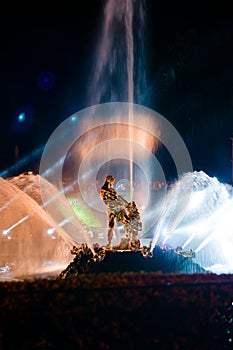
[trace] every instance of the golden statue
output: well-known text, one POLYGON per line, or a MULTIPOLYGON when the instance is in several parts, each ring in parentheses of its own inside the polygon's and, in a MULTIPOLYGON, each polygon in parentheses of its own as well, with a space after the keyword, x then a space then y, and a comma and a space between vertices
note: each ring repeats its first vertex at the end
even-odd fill
POLYGON ((108 247, 112 249, 112 240, 116 221, 120 222, 123 226, 125 235, 128 241, 128 245, 132 246, 134 248, 140 248, 140 242, 137 237, 138 231, 142 231, 142 224, 140 219, 140 215, 135 202, 129 203, 117 193, 113 187, 115 180, 114 176, 108 175, 105 180, 105 182, 100 191, 100 195, 103 201, 107 205, 108 228, 108 247))

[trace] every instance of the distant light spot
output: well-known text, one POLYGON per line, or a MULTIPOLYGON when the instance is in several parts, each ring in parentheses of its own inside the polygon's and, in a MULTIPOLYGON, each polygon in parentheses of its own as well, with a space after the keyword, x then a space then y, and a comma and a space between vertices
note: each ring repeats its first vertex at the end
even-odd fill
POLYGON ((18 122, 21 123, 24 121, 25 121, 25 113, 23 112, 24 113, 20 113, 18 116, 18 122))
POLYGON ((45 90, 49 90, 53 88, 56 82, 56 79, 55 74, 49 71, 42 71, 40 72, 39 72, 36 79, 37 83, 37 85, 40 89, 45 90))
POLYGON ((29 130, 30 130, 34 122, 35 118, 35 108, 33 104, 27 104, 18 108, 13 115, 11 127, 13 132, 16 134, 23 134, 29 130))
POLYGON ((77 115, 74 115, 70 117, 70 123, 72 124, 74 124, 79 121, 77 120, 79 119, 77 115))

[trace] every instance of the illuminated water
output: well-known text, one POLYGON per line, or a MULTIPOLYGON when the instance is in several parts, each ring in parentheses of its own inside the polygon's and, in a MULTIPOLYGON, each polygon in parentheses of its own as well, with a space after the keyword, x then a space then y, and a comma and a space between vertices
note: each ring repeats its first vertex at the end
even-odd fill
MULTIPOLYGON (((170 189, 151 189, 151 201, 153 208, 149 215, 154 217, 153 235, 143 230, 141 237, 141 243, 152 241, 152 248, 156 243, 162 247, 166 245, 175 249, 178 245, 187 251, 191 249, 196 253, 195 261, 207 270, 217 273, 233 273, 233 259, 232 255, 233 243, 233 219, 232 215, 233 195, 232 186, 220 183, 216 178, 212 178, 203 172, 194 172, 183 175, 170 189), (184 198, 191 192, 190 200, 184 203, 184 198)), ((58 274, 73 258, 70 253, 70 247, 78 242, 68 235, 69 229, 63 221, 63 225, 54 225, 54 221, 47 214, 41 200, 38 183, 39 175, 27 174, 8 179, 0 178, 1 234, 0 279, 28 278, 32 276, 58 274)), ((91 237, 84 229, 80 221, 80 229, 76 236, 79 242, 86 242, 86 234, 92 242, 102 244, 105 237, 106 227, 91 226, 95 236, 91 237)), ((117 190, 124 196, 129 193, 129 181, 123 179, 117 183, 117 190)), ((56 192, 51 184, 47 184, 52 199, 56 192)), ((63 203, 63 198, 59 203, 62 204, 62 211, 66 212, 68 203, 63 203)), ((148 219, 142 215, 143 223, 148 219)), ((121 236, 119 232, 118 240, 121 236)))
MULTIPOLYGON (((99 191, 106 175, 114 174, 116 181, 116 190, 127 200, 135 200, 139 208, 143 225, 143 230, 140 238, 142 242, 152 241, 152 249, 156 244, 175 248, 179 246, 184 250, 193 250, 196 254, 194 261, 206 269, 218 273, 233 273, 233 244, 232 187, 224 184, 202 172, 193 171, 187 149, 174 127, 164 118, 154 111, 133 102, 140 103, 145 89, 145 80, 142 43, 143 12, 137 1, 133 4, 132 0, 121 1, 109 0, 106 4, 103 31, 99 46, 90 92, 89 107, 67 118, 54 132, 49 139, 42 156, 39 175, 28 174, 6 179, 0 178, 0 241, 1 245, 0 266, 0 279, 26 278, 38 275, 58 274, 73 258, 69 250, 74 244, 87 243, 91 248, 93 243, 106 244, 106 233, 107 229, 106 208, 99 197, 99 191), (166 174, 156 156, 159 147, 166 147, 175 164, 179 178, 169 190, 164 187, 160 190, 154 187, 155 181, 166 182, 166 174), (133 33, 132 21, 138 5, 137 31, 133 33), (136 34, 136 46, 132 40, 136 34), (68 184, 63 184, 68 178, 68 184), (124 30, 118 30, 123 26, 124 30)), ((122 235, 121 227, 117 227, 113 243, 117 244, 122 235)))
MULTIPOLYGON (((39 175, 23 174, 7 179, 0 178, 0 241, 1 245, 0 264, 0 278, 8 279, 27 277, 41 274, 52 274, 64 268, 71 259, 70 249, 73 243, 71 239, 64 230, 65 224, 61 225, 57 225, 46 213, 41 199, 39 183, 39 175)), ((60 196, 52 185, 47 183, 47 189, 51 199, 55 198, 60 210, 64 212, 67 204, 61 201, 60 196)))
MULTIPOLYGON (((102 103, 115 102, 121 101, 129 103, 126 119, 127 124, 133 124, 134 117, 133 112, 132 103, 138 103, 142 104, 146 89, 144 49, 144 29, 145 15, 144 0, 108 0, 105 4, 101 33, 94 56, 95 60, 94 68, 88 86, 89 99, 88 100, 88 105, 94 105, 102 103)), ((130 201, 133 197, 132 188, 134 179, 133 158, 133 143, 129 141, 128 143, 129 153, 128 158, 130 189, 130 201)), ((132 128, 128 127, 129 133, 128 140, 133 140, 132 128)))
POLYGON ((197 254, 193 260, 206 269, 216 273, 233 273, 233 217, 232 213, 233 197, 233 193, 232 186, 220 183, 216 178, 212 178, 202 171, 184 174, 168 193, 165 206, 161 216, 156 225, 154 232, 152 247, 153 248, 155 244, 168 245, 174 248, 179 246, 188 251, 191 249, 197 254), (191 194, 187 202, 187 192, 191 194))

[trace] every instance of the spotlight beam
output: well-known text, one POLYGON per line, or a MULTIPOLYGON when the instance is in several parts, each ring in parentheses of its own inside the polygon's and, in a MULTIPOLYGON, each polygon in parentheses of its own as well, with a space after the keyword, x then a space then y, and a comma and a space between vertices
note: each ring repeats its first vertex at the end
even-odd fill
POLYGON ((28 164, 29 162, 30 161, 38 157, 42 152, 45 146, 46 145, 41 145, 41 146, 32 151, 30 154, 21 159, 15 164, 6 169, 0 173, 0 177, 5 177, 9 176, 16 171, 18 171, 24 166, 28 164))

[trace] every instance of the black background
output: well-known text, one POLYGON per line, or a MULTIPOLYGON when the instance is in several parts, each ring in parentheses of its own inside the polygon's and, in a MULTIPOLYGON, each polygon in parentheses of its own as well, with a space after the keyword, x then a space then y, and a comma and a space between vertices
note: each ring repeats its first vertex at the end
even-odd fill
MULTIPOLYGON (((230 183, 232 179, 231 154, 231 139, 233 135, 233 16, 230 4, 226 1, 216 2, 209 1, 201 2, 182 2, 145 0, 146 32, 145 44, 147 67, 147 87, 145 105, 160 113, 173 124, 183 138, 191 155, 194 170, 203 170, 211 176, 216 176, 221 181, 230 183)), ((28 155, 46 142, 53 131, 61 122, 72 114, 88 106, 86 94, 90 70, 93 65, 93 51, 102 21, 105 1, 87 1, 83 2, 48 5, 44 3, 19 4, 16 8, 13 4, 2 7, 0 15, 0 118, 1 122, 0 155, 0 172, 11 166, 17 161, 28 155), (18 111, 26 105, 33 106, 33 118, 27 129, 19 131, 16 127, 15 119, 18 111), (38 74, 44 71, 53 72, 55 79, 53 88, 42 90, 37 83, 38 74)), ((39 158, 29 160, 25 166, 27 170, 38 170, 39 158)))

